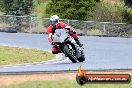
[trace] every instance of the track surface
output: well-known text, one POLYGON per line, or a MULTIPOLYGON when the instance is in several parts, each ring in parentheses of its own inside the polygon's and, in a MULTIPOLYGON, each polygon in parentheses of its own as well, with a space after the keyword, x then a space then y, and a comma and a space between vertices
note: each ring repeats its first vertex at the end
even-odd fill
MULTIPOLYGON (((77 69, 81 64, 85 70, 98 70, 117 69, 132 69, 132 38, 128 38, 110 37, 102 37, 84 36, 79 36, 80 40, 84 45, 85 51, 86 61, 82 63, 77 63, 73 64, 69 59, 52 61, 39 63, 33 64, 22 65, 8 66, 1 66, 0 68, 0 72, 15 72, 32 71, 53 71, 72 70, 77 70, 77 69)), ((34 34, 16 33, 0 33, 0 45, 4 45, 21 47, 37 49, 44 50, 50 50, 50 49, 52 46, 48 43, 47 39, 47 35, 39 34, 34 34)))

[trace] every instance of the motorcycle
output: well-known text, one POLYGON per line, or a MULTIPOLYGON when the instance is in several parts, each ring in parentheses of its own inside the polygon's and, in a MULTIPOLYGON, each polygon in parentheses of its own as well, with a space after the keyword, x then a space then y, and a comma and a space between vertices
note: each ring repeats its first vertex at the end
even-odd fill
POLYGON ((67 58, 68 56, 70 60, 74 63, 79 62, 77 61, 81 62, 85 61, 85 56, 84 55, 83 48, 79 46, 76 42, 73 37, 70 36, 68 32, 70 32, 68 30, 64 29, 56 29, 54 34, 53 37, 53 41, 56 46, 60 49, 61 53, 64 53, 67 58))

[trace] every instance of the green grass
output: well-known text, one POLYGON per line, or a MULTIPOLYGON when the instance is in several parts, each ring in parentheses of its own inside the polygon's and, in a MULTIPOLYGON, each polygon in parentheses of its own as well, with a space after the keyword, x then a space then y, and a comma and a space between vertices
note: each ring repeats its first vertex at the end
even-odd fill
POLYGON ((41 81, 27 82, 20 84, 14 85, 4 86, 0 86, 0 88, 132 88, 132 83, 128 84, 86 84, 82 86, 78 85, 75 80, 59 80, 57 81, 41 81))
POLYGON ((38 50, 30 49, 18 48, 14 47, 0 46, 0 65, 9 65, 18 64, 29 63, 36 62, 45 61, 53 58, 55 56, 49 52, 38 50))

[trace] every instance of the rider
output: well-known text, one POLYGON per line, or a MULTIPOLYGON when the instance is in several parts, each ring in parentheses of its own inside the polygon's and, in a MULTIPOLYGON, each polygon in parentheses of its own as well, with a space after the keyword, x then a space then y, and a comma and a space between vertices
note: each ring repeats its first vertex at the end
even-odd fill
POLYGON ((52 41, 52 36, 55 32, 56 29, 65 29, 69 30, 70 37, 71 36, 72 36, 80 47, 84 46, 82 45, 84 44, 81 44, 75 31, 74 28, 73 28, 62 22, 59 22, 59 17, 56 15, 54 15, 50 17, 50 26, 48 28, 48 32, 47 30, 48 34, 48 40, 51 44, 52 45, 53 45, 52 49, 52 53, 54 54, 58 54, 60 51, 56 45, 54 45, 54 43, 52 41))

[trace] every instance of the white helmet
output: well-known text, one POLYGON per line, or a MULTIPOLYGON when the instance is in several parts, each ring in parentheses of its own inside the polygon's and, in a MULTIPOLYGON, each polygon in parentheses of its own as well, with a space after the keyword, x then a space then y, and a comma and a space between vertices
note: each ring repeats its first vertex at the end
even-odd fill
POLYGON ((59 21, 59 17, 56 15, 54 15, 50 17, 50 21, 59 21))
POLYGON ((59 21, 59 17, 56 15, 54 15, 50 17, 50 19, 51 25, 55 27, 56 25, 59 21))

